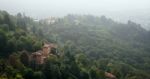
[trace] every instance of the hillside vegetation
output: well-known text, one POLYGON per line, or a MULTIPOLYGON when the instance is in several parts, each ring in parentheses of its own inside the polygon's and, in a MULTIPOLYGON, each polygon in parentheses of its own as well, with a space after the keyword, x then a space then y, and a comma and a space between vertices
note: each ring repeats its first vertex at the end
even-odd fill
POLYGON ((33 20, 33 18, 28 17, 23 14, 18 13, 17 15, 11 15, 4 11, 0 11, 0 78, 13 79, 109 79, 103 75, 107 72, 111 73, 116 76, 117 79, 150 79, 150 31, 143 29, 140 25, 133 22, 129 21, 125 24, 116 22, 111 19, 104 16, 98 17, 90 15, 68 15, 61 18, 57 18, 45 19, 38 21, 33 20), (57 44, 58 48, 57 49, 57 55, 50 56, 44 64, 40 65, 36 65, 29 61, 28 58, 30 53, 37 51, 41 49, 43 41, 46 41, 57 44))

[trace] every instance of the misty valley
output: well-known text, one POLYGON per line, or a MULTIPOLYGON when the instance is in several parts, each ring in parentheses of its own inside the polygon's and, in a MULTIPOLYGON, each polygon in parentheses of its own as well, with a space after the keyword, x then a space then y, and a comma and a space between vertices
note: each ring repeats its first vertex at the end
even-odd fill
POLYGON ((24 14, 20 13, 13 15, 8 12, 0 10, 0 79, 150 79, 150 31, 143 28, 140 24, 136 23, 129 19, 126 23, 117 22, 112 19, 105 16, 84 15, 70 14, 63 17, 48 17, 44 19, 35 19, 24 14))

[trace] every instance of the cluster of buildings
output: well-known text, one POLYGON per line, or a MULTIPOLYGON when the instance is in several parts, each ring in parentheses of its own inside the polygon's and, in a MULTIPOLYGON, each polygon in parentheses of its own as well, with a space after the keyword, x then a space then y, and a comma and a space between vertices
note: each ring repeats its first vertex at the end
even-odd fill
POLYGON ((45 42, 41 50, 39 50, 35 52, 30 55, 30 58, 33 62, 34 60, 36 64, 43 64, 46 59, 51 55, 52 55, 58 51, 53 51, 52 53, 52 50, 57 48, 57 46, 56 45, 51 43, 47 43, 45 42))

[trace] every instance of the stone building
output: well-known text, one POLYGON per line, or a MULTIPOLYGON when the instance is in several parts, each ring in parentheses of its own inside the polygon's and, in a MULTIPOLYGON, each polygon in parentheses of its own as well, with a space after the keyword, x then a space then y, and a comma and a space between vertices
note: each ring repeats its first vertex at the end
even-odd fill
POLYGON ((31 54, 30 59, 31 61, 35 61, 36 64, 43 64, 45 60, 49 57, 50 54, 54 54, 52 53, 51 52, 52 49, 58 47, 54 44, 50 43, 44 43, 44 44, 41 50, 35 52, 31 54))

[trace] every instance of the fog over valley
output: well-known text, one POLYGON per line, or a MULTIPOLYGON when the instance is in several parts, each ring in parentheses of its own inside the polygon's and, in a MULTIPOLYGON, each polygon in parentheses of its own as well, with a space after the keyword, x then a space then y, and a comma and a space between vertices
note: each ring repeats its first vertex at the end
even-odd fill
POLYGON ((36 19, 40 19, 45 18, 52 16, 59 17, 65 16, 65 15, 70 14, 89 15, 87 14, 98 16, 104 15, 109 18, 111 18, 117 21, 126 23, 129 20, 131 20, 142 25, 144 27, 148 29, 150 28, 150 5, 150 1, 148 0, 37 0, 39 1, 33 0, 0 0, 0 8, 1 10, 5 10, 11 13, 11 14, 24 13, 28 16, 30 16, 36 19))
POLYGON ((0 79, 150 79, 150 0, 0 0, 0 79))

